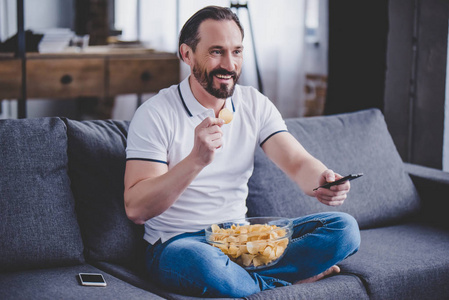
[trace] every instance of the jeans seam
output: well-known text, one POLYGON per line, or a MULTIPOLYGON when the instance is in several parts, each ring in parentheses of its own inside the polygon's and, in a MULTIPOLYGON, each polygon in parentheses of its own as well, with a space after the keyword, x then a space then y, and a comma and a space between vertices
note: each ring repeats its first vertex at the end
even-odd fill
POLYGON ((275 282, 280 282, 282 283, 286 281, 277 278, 271 277, 270 276, 269 280, 267 276, 264 276, 264 281, 269 284, 275 282))
POLYGON ((314 220, 310 220, 296 224, 293 226, 295 227, 306 224, 312 222, 318 222, 322 224, 320 227, 316 227, 312 232, 309 232, 305 234, 291 240, 292 243, 299 241, 314 233, 314 232, 320 228, 326 227, 327 225, 327 224, 324 220, 320 219, 312 219, 314 220))

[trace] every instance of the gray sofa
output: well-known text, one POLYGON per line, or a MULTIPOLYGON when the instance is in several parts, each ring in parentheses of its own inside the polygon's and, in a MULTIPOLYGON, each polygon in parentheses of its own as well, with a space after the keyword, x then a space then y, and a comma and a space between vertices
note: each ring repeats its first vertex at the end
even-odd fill
MULTIPOLYGON (((79 121, 57 118, 0 120, 0 299, 194 299, 162 290, 148 281, 142 263, 145 245, 142 239, 143 227, 135 225, 126 218, 123 205, 123 183, 126 137, 128 122, 107 120, 95 121, 79 121), (107 282, 107 287, 82 287, 77 278, 78 272, 101 272, 107 282)), ((445 209, 449 193, 449 174, 438 170, 403 163, 396 150, 381 112, 375 108, 359 112, 330 116, 286 120, 289 130, 313 154, 329 167, 342 174, 362 172, 366 175, 352 183, 352 189, 344 205, 336 208, 328 207, 305 195, 258 149, 255 158, 255 169, 249 183, 250 192, 247 201, 250 216, 280 216, 293 217, 320 211, 335 210, 349 212, 360 224, 362 241, 359 252, 341 263, 341 273, 314 283, 279 288, 250 295, 248 299, 449 299, 449 223, 445 209)))

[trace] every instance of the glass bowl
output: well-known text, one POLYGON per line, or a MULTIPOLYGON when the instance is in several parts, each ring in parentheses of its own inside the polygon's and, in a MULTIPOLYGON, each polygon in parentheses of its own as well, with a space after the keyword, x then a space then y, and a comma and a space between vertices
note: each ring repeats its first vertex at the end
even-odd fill
POLYGON ((233 220, 218 224, 214 224, 205 229, 205 236, 208 243, 220 249, 232 260, 247 270, 256 270, 271 266, 277 263, 284 254, 290 241, 292 233, 292 220, 280 217, 251 217, 237 220, 233 220))

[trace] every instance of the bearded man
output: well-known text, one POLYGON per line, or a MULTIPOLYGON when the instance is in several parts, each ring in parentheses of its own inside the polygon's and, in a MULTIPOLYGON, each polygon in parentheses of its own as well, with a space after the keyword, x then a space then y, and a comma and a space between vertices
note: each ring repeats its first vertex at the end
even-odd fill
POLYGON ((342 177, 307 152, 289 132, 279 112, 269 99, 253 88, 236 84, 242 70, 244 31, 236 15, 228 8, 208 6, 195 13, 182 28, 179 40, 179 57, 191 68, 191 74, 179 84, 163 90, 140 106, 134 116, 129 128, 125 177, 125 206, 128 217, 136 223, 145 225, 144 239, 148 242, 145 265, 155 284, 174 292, 197 296, 220 297, 244 297, 262 290, 298 283, 314 281, 339 272, 337 263, 357 251, 360 241, 358 225, 351 215, 336 212, 316 214, 293 219, 293 236, 284 256, 273 266, 249 272, 230 260, 220 249, 210 246, 205 239, 204 229, 212 224, 244 218, 247 211, 245 201, 248 194, 248 181, 252 173, 256 147, 261 147, 268 157, 296 182, 304 192, 326 205, 335 206, 343 203, 351 186, 348 181, 330 188, 312 189, 342 177), (228 125, 218 116, 223 109, 229 110, 234 118, 228 125))

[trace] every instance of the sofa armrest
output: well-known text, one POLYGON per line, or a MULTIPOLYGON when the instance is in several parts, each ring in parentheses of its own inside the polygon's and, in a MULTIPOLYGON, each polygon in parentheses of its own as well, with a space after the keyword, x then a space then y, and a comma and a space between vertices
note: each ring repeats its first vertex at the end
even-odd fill
POLYGON ((418 192, 422 202, 422 205, 420 217, 425 221, 444 226, 445 227, 449 227, 449 222, 447 219, 447 211, 444 209, 447 205, 448 200, 447 195, 449 195, 449 173, 436 169, 408 163, 404 163, 405 169, 410 176, 418 192))

